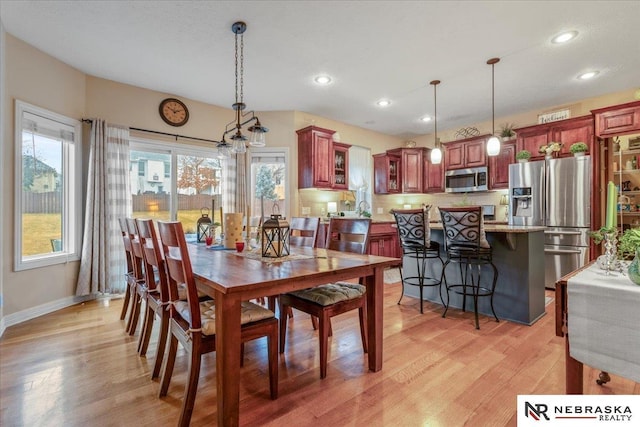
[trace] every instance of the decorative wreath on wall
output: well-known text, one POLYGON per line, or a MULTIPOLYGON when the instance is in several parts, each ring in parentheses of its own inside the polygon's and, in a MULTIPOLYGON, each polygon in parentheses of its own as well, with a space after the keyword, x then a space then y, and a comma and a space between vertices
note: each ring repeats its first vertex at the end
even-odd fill
POLYGON ((455 139, 465 139, 471 137, 478 136, 480 135, 480 131, 475 127, 466 127, 459 129, 455 134, 455 139))

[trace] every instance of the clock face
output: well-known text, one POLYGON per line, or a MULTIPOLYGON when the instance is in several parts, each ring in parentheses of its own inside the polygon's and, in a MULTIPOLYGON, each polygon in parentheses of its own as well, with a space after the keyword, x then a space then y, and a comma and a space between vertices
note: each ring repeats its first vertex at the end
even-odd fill
POLYGON ((185 104, 180 100, 173 98, 167 98, 160 103, 159 110, 160 116, 166 123, 172 126, 181 126, 187 123, 189 116, 188 110, 185 104))

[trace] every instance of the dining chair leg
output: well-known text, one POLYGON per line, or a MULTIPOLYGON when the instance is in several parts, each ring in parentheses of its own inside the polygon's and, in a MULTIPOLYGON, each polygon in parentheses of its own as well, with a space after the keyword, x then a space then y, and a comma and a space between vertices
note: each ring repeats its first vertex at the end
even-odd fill
POLYGON ((328 346, 329 329, 330 325, 330 319, 328 315, 324 314, 319 318, 319 332, 320 362, 320 378, 323 379, 326 377, 327 373, 328 346))
POLYGON ((161 384, 159 392, 159 397, 163 397, 167 395, 175 362, 178 344, 177 338, 172 334, 171 335, 168 351, 166 355, 165 354, 166 359, 164 363, 164 367, 162 375, 161 384))
POLYGON ((167 343, 167 339, 169 326, 169 316, 162 307, 163 312, 161 315, 160 324, 160 328, 155 360, 151 378, 155 379, 159 377, 161 370, 167 343))
POLYGON ((363 348, 364 353, 368 353, 368 344, 366 330, 366 311, 364 306, 358 309, 359 311, 359 315, 360 327, 361 337, 363 348))
MULTIPOLYGON (((318 319, 316 316, 310 315, 311 319, 312 326, 314 330, 317 330, 318 328, 318 319)), ((330 318, 329 319, 329 333, 328 331, 329 336, 332 336, 332 328, 330 318)))
POLYGON ((182 409, 180 419, 178 425, 182 427, 187 427, 189 426, 194 406, 198 383, 201 363, 201 355, 199 350, 195 344, 192 349, 189 365, 189 373, 184 395, 182 409))
POLYGON ((147 302, 145 310, 146 314, 144 317, 141 332, 139 339, 138 346, 138 350, 139 356, 144 357, 146 354, 152 331, 155 318, 155 311, 151 308, 147 302))
POLYGON ((130 324, 128 327, 128 333, 130 336, 135 334, 139 317, 142 302, 139 294, 135 291, 132 307, 132 312, 130 318, 130 324))
POLYGON ((126 289, 123 304, 123 305, 120 316, 120 320, 124 320, 126 316, 128 308, 129 308, 131 294, 130 291, 130 287, 128 283, 127 282, 126 289))
POLYGON ((137 293, 134 286, 129 285, 130 293, 130 298, 129 305, 130 305, 128 317, 126 325, 125 330, 128 334, 131 329, 133 321, 134 315, 135 310, 137 305, 136 300, 137 302, 137 293))

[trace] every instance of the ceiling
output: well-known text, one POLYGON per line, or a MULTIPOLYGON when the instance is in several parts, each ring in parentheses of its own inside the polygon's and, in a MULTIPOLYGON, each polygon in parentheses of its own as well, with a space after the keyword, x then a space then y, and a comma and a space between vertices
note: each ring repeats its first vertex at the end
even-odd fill
POLYGON ((7 32, 87 74, 229 108, 234 101, 234 36, 230 27, 236 20, 246 21, 248 28, 244 35, 245 101, 249 109, 260 111, 299 110, 405 139, 433 132, 433 122, 423 123, 420 118, 434 113, 433 88, 428 82, 438 78, 438 129, 456 129, 491 119, 491 66, 485 62, 494 56, 502 59, 495 67, 495 117, 539 110, 613 92, 640 88, 640 1, 584 1, 276 1, 0 1, 0 16, 7 32), (565 45, 551 44, 550 39, 564 30, 578 30, 579 36, 565 45), (332 84, 319 88, 312 79, 323 72, 333 77, 332 84), (586 81, 576 79, 579 74, 598 69, 596 78, 586 81), (383 109, 375 104, 381 97, 391 99, 391 105, 383 109))

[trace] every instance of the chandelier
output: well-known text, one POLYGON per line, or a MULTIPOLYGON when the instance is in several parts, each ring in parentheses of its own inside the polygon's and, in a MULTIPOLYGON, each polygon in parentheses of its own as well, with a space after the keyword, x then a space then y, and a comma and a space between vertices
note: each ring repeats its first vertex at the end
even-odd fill
POLYGON ((239 21, 233 24, 231 28, 235 36, 235 102, 232 106, 235 112, 235 119, 227 124, 222 135, 221 141, 217 142, 218 156, 221 158, 227 158, 233 153, 245 153, 247 148, 246 145, 247 138, 242 132, 242 127, 251 123, 253 124, 246 129, 252 133, 249 145, 255 147, 261 147, 265 146, 265 133, 269 131, 266 127, 262 126, 258 118, 253 111, 243 112, 246 106, 243 100, 243 82, 244 68, 243 63, 244 57, 243 52, 244 46, 243 35, 246 30, 247 26, 245 22, 239 21), (230 142, 226 142, 226 135, 233 133, 230 137, 230 142))

